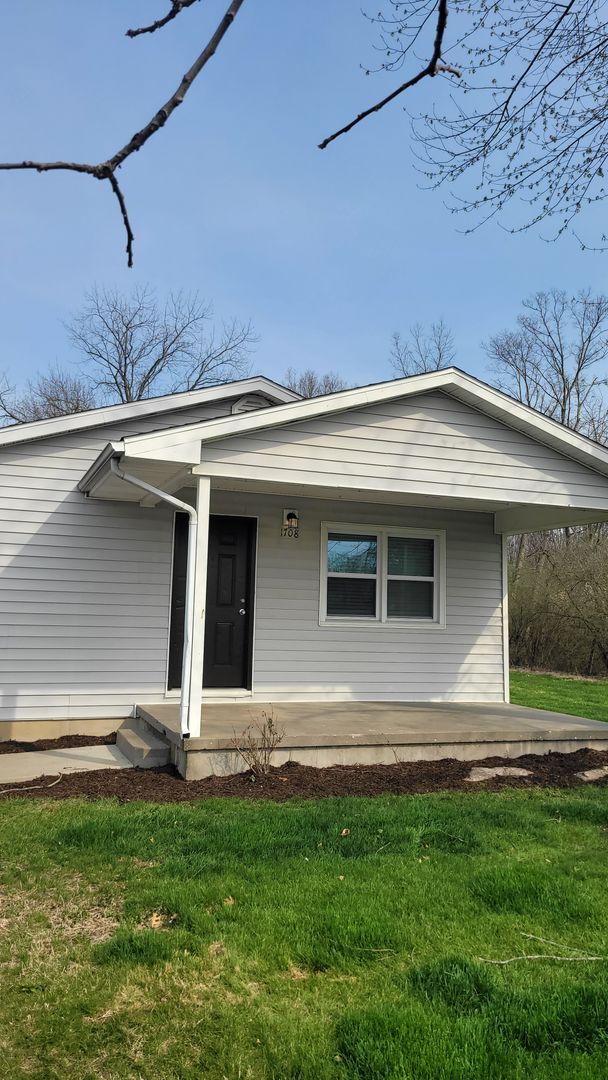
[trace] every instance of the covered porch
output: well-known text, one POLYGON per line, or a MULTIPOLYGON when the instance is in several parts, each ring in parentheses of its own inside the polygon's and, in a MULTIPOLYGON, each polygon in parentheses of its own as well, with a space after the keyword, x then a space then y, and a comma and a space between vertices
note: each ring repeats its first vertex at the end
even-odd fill
POLYGON ((211 775, 229 775, 246 768, 236 748, 244 731, 269 715, 284 735, 273 757, 273 764, 280 765, 289 760, 313 766, 391 764, 397 761, 425 761, 452 758, 469 762, 495 756, 515 758, 524 754, 567 753, 582 749, 608 750, 608 724, 565 714, 544 711, 507 704, 489 704, 361 702, 246 702, 204 705, 200 737, 185 739, 181 738, 178 703, 138 704, 136 720, 142 731, 149 730, 169 744, 172 760, 185 779, 198 779, 211 775))
POLYGON ((166 504, 189 516, 183 646, 176 660, 184 675, 178 691, 168 683, 164 699, 136 701, 137 718, 168 739, 181 772, 194 778, 239 767, 233 739, 266 713, 286 732, 276 762, 292 759, 313 764, 387 762, 455 757, 463 760, 581 748, 608 748, 608 725, 565 714, 544 712, 509 705, 507 539, 511 533, 580 524, 608 517, 606 512, 537 501, 528 503, 401 490, 378 490, 209 475, 206 466, 123 455, 123 446, 112 446, 98 473, 88 480, 90 497, 161 507, 166 504), (444 611, 435 621, 374 625, 322 622, 323 578, 327 544, 326 520, 357 522, 362 530, 399 532, 400 521, 415 521, 419 532, 444 534, 435 584, 444 611), (203 676, 208 641, 210 596, 218 571, 210 555, 211 524, 219 519, 254 522, 251 591, 237 601, 251 618, 250 679, 240 684, 207 684, 203 676), (283 537, 285 506, 298 507, 299 537, 283 537), (299 675, 305 658, 308 664, 305 679, 299 675))

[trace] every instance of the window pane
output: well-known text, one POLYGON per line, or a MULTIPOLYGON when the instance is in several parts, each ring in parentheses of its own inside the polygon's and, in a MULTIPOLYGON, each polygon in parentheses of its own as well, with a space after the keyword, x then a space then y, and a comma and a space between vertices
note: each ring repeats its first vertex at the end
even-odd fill
POLYGON ((388 575, 393 575, 434 577, 434 539, 424 538, 389 536, 388 541, 388 575))
POLYGON ((328 577, 327 582, 327 616, 376 617, 376 580, 341 577, 328 577))
POLYGON ((377 540, 376 536, 341 533, 328 533, 328 571, 336 573, 376 574, 377 562, 377 540))
POLYGON ((389 618, 433 618, 434 582, 389 580, 387 584, 387 613, 389 618))

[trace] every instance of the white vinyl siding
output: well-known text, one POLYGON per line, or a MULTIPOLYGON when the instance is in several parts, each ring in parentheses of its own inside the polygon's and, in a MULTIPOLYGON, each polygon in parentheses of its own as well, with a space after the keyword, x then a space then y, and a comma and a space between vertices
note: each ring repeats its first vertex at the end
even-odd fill
POLYGON ((353 487, 363 490, 418 493, 426 497, 479 499, 492 502, 553 504, 608 509, 608 487, 605 477, 439 391, 322 417, 202 444, 201 462, 212 475, 273 482, 335 485, 336 489, 353 487))
MULTIPOLYGON (((417 494, 443 503, 458 498, 608 507, 608 486, 601 476, 439 391, 202 445, 202 458, 215 476, 238 476, 238 483, 283 484, 282 495, 212 491, 212 511, 259 517, 253 700, 504 701, 501 545, 489 513, 415 506, 417 494), (445 532, 445 571, 438 578, 446 606, 441 628, 396 619, 357 625, 319 624, 321 522, 352 522, 368 530, 445 532), (299 513, 298 540, 280 536, 284 509, 289 506, 299 513), (327 498, 302 498, 298 493, 307 484, 323 484, 327 498), (347 500, 339 497, 344 486, 352 489, 347 500)), ((166 682, 173 515, 168 508, 86 499, 76 489, 79 480, 109 440, 229 414, 234 399, 3 448, 0 457, 0 719, 128 717, 136 702, 163 700, 166 682)))
POLYGON ((293 506, 299 513, 299 538, 295 540, 280 537, 284 496, 220 492, 212 494, 212 512, 258 516, 259 520, 254 649, 253 696, 256 701, 307 700, 359 700, 499 702, 504 700, 502 637, 502 583, 501 538, 494 534, 491 515, 463 512, 427 510, 348 502, 349 518, 372 531, 378 523, 405 530, 414 520, 417 528, 445 532, 446 561, 445 578, 445 628, 410 626, 400 620, 384 623, 319 625, 321 524, 325 521, 336 521, 336 501, 293 498, 293 506))
POLYGON ((179 425, 228 414, 235 398, 148 417, 0 449, 0 720, 22 720, 123 717, 130 715, 135 701, 162 697, 165 689, 172 545, 172 511, 161 506, 147 509, 131 504, 87 500, 77 489, 77 482, 109 441, 131 433, 179 425))

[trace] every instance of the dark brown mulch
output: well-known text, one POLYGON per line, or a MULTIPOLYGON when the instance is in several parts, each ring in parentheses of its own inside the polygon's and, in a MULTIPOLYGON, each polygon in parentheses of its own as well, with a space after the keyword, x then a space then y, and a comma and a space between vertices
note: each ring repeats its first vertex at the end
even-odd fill
POLYGON ((388 765, 336 766, 320 769, 291 762, 272 770, 268 778, 252 780, 250 773, 187 782, 181 779, 172 767, 149 770, 107 770, 66 775, 50 788, 55 778, 49 777, 3 789, 4 798, 21 796, 59 799, 77 797, 91 799, 114 798, 121 802, 140 801, 171 803, 203 799, 215 796, 270 800, 283 802, 293 798, 306 799, 334 796, 373 796, 385 794, 420 794, 442 791, 497 791, 505 788, 572 787, 582 784, 575 774, 588 769, 608 765, 608 751, 583 750, 568 754, 526 755, 516 759, 490 758, 473 762, 465 762, 449 759, 433 762, 396 763, 388 765), (465 781, 473 765, 494 767, 503 765, 527 768, 532 775, 520 778, 512 777, 472 784, 465 781))
POLYGON ((18 753, 81 747, 97 745, 107 745, 116 743, 116 731, 105 736, 68 735, 52 739, 41 739, 33 741, 22 741, 16 740, 0 741, 0 755, 18 753))

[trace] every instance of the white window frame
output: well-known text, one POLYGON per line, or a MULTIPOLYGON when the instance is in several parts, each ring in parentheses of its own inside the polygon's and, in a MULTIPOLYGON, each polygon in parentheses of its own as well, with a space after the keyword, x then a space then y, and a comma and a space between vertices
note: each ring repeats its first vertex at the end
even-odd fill
MULTIPOLYGON (((347 625, 352 626, 374 626, 437 629, 445 629, 446 531, 410 528, 388 525, 378 525, 367 523, 321 522, 320 591, 319 624, 323 626, 347 625), (361 534, 376 537, 377 543, 376 588, 376 616, 327 615, 327 582, 329 576, 327 562, 328 536, 330 532, 361 534), (432 579, 417 576, 389 575, 388 570, 388 536, 434 539, 434 575, 432 579), (387 611, 388 580, 434 580, 434 609, 432 618, 389 617, 387 611)), ((340 577, 372 577, 374 575, 340 574, 340 577)))

